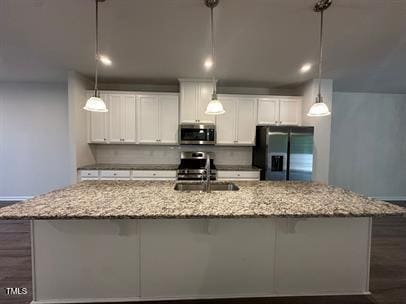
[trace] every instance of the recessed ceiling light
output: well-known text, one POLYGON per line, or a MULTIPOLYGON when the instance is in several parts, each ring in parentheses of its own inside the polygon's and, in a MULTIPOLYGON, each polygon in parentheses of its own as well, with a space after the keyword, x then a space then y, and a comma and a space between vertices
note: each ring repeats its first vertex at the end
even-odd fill
POLYGON ((300 69, 300 72, 303 73, 305 73, 311 70, 312 66, 310 63, 308 63, 304 64, 300 69))
POLYGON ((206 70, 210 70, 212 68, 213 64, 212 58, 210 57, 206 59, 204 63, 204 68, 205 66, 206 70))
POLYGON ((112 61, 111 60, 108 56, 104 55, 100 55, 99 58, 100 62, 101 62, 105 65, 109 66, 112 65, 112 61))

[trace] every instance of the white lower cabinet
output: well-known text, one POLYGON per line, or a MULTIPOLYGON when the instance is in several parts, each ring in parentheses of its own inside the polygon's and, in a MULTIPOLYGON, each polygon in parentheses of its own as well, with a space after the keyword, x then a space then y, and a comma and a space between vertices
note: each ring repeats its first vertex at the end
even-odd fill
POLYGON ((100 180, 130 180, 131 175, 131 171, 129 170, 100 170, 100 180))
POLYGON ((275 227, 273 222, 266 219, 209 219, 194 219, 190 220, 183 219, 179 220, 141 220, 142 233, 141 242, 141 285, 142 297, 147 299, 172 298, 196 298, 254 296, 272 294, 273 282, 273 268, 275 227))
POLYGON ((136 170, 132 171, 132 180, 176 180, 176 171, 174 170, 136 170))
POLYGON ((219 170, 217 173, 217 180, 220 181, 234 180, 247 181, 256 181, 260 180, 260 171, 225 171, 219 170))
POLYGON ((80 181, 93 180, 162 180, 175 181, 177 176, 176 170, 80 170, 78 176, 80 181))

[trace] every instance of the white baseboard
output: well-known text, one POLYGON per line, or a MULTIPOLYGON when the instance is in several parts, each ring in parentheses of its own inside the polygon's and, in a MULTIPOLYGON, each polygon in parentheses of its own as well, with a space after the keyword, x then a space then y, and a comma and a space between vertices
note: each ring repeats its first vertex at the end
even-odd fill
POLYGON ((0 196, 0 205, 1 203, 1 202, 14 201, 21 201, 33 198, 33 196, 0 196))
POLYGON ((406 196, 373 196, 370 198, 372 198, 383 201, 406 201, 406 196))

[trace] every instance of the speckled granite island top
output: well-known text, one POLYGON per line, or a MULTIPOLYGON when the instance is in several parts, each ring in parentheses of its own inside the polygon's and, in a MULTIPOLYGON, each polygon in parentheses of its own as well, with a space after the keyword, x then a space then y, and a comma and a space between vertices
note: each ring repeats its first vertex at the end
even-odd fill
POLYGON ((116 181, 94 182, 90 181, 80 183, 39 196, 35 198, 0 209, 0 219, 81 219, 148 218, 221 218, 254 217, 359 217, 401 215, 406 215, 406 209, 392 204, 365 198, 349 191, 317 183, 291 182, 271 182, 267 181, 253 182, 237 182, 240 191, 223 191, 207 193, 195 192, 179 192, 174 190, 175 182, 143 181, 116 181))

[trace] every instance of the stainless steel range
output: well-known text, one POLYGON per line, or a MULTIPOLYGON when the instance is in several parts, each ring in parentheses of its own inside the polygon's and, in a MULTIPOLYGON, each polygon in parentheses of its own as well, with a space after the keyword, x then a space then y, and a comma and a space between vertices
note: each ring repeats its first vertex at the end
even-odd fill
POLYGON ((217 180, 217 171, 214 162, 215 155, 211 152, 181 152, 181 157, 180 164, 177 171, 177 180, 203 180, 206 176, 206 162, 209 157, 210 160, 210 180, 217 180))

